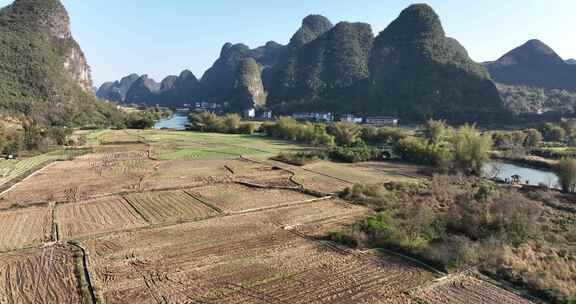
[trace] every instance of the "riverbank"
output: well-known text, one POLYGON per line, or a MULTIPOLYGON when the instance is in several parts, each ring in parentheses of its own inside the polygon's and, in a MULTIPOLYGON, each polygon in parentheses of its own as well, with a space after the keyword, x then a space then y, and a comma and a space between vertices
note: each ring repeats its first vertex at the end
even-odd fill
POLYGON ((552 160, 537 156, 510 157, 503 155, 498 151, 491 151, 491 159, 496 161, 500 161, 517 165, 534 169, 550 171, 553 171, 558 162, 557 160, 552 160))

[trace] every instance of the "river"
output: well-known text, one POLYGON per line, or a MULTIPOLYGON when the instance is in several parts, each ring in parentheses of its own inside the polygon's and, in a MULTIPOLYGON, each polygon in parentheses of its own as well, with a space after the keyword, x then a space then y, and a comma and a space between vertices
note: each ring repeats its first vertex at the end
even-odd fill
POLYGON ((180 112, 175 112, 170 118, 166 119, 159 120, 155 125, 154 128, 157 129, 165 129, 163 128, 178 130, 185 130, 187 125, 189 121, 186 113, 180 112))
POLYGON ((495 177, 504 180, 509 179, 514 175, 520 175, 522 183, 528 183, 534 185, 544 184, 552 188, 560 188, 558 177, 553 172, 549 171, 524 167, 509 163, 503 162, 491 162, 485 167, 484 172, 485 176, 491 178, 495 177))

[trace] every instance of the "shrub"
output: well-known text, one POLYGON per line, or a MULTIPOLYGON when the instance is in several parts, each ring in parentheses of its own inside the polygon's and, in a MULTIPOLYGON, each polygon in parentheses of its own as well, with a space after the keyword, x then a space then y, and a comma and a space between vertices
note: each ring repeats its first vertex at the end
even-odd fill
POLYGON ((332 124, 327 127, 327 133, 335 137, 335 143, 340 146, 352 146, 358 143, 362 139, 360 138, 361 132, 361 127, 355 124, 339 122, 332 124))
POLYGON ((524 131, 526 134, 525 146, 530 147, 535 147, 539 146, 542 142, 543 141, 543 137, 541 133, 536 129, 528 129, 524 131))
POLYGON ((263 130, 266 134, 268 136, 275 138, 294 141, 319 146, 334 146, 334 137, 328 134, 324 125, 320 124, 306 123, 302 124, 289 117, 282 117, 274 124, 265 124, 263 130))
POLYGON ((365 142, 372 145, 380 145, 395 144, 400 140, 404 138, 408 137, 406 130, 400 128, 384 127, 380 128, 372 126, 368 126, 361 129, 361 139, 365 142))
POLYGON ((484 165, 490 160, 489 154, 492 146, 492 141, 490 137, 486 135, 482 135, 474 126, 465 125, 459 129, 450 140, 453 147, 453 153, 454 161, 453 165, 455 171, 468 175, 472 175, 481 176, 484 165))
POLYGON ((236 133, 240 127, 241 119, 240 115, 234 113, 232 114, 228 114, 222 118, 222 122, 224 129, 218 131, 223 131, 226 133, 236 133))
POLYGON ((329 151, 329 157, 333 160, 342 162, 353 163, 361 162, 382 160, 384 156, 384 151, 378 148, 371 147, 363 145, 364 146, 350 147, 336 147, 329 151))
POLYGON ((321 160, 326 159, 327 157, 326 153, 322 151, 316 151, 312 152, 308 152, 286 153, 282 153, 271 159, 298 166, 302 166, 321 160))
POLYGON ((576 192, 576 159, 564 158, 558 163, 555 169, 555 172, 559 179, 562 189, 567 192, 574 193, 576 192))
POLYGON ((240 124, 238 131, 239 133, 243 134, 247 134, 251 135, 254 134, 259 131, 260 127, 258 123, 254 122, 246 122, 248 123, 244 123, 240 124))
POLYGON ((437 144, 441 142, 448 134, 451 130, 447 125, 445 121, 439 120, 435 120, 431 119, 426 122, 423 130, 424 136, 429 142, 433 144, 437 144))
POLYGON ((428 143, 422 139, 414 137, 408 137, 399 141, 394 148, 394 152, 406 161, 433 167, 439 172, 444 173, 448 173, 451 169, 453 157, 449 147, 444 143, 428 143))
POLYGON ((329 233, 328 231, 327 239, 333 242, 347 246, 351 248, 355 248, 358 247, 359 242, 356 238, 352 236, 339 231, 330 231, 329 233))

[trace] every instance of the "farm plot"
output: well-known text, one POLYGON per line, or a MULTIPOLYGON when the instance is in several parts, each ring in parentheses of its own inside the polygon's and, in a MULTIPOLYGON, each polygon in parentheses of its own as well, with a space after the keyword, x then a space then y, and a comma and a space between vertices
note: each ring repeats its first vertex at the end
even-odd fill
POLYGON ((113 197, 96 201, 79 203, 58 205, 56 212, 56 219, 61 239, 72 239, 84 236, 93 235, 97 235, 102 233, 140 227, 147 225, 146 221, 140 217, 136 211, 120 197, 113 197))
POLYGON ((349 164, 344 164, 324 161, 305 166, 304 168, 322 175, 329 176, 351 183, 366 183, 370 184, 394 181, 414 181, 418 176, 418 167, 416 166, 392 163, 371 163, 349 164))
POLYGON ((367 210, 365 207, 349 204, 338 199, 330 199, 303 206, 289 206, 281 208, 268 210, 259 214, 261 221, 274 224, 285 229, 292 229, 296 228, 300 231, 305 231, 308 235, 321 237, 330 230, 336 230, 343 226, 353 224, 360 218, 366 214, 367 210))
POLYGON ((232 212, 236 212, 262 208, 271 207, 305 201, 316 198, 296 191, 273 189, 267 189, 253 188, 238 184, 232 183, 228 184, 219 184, 195 188, 189 191, 190 194, 222 210, 232 212))
POLYGON ((199 201, 186 192, 180 191, 149 192, 127 195, 125 198, 146 220, 152 223, 170 222, 186 220, 196 220, 203 219, 219 214, 216 210, 199 201))
POLYGON ((26 175, 31 173, 34 171, 39 169, 50 162, 55 161, 63 157, 62 151, 58 153, 54 152, 41 155, 20 160, 0 160, 0 188, 14 181, 22 178, 26 175))
MULTIPOLYGON (((382 299, 401 298, 403 292, 431 279, 432 275, 427 271, 394 257, 357 254, 327 246, 265 220, 261 221, 264 211, 257 214, 246 214, 215 218, 205 221, 111 236, 87 241, 88 248, 94 255, 92 259, 95 270, 95 280, 108 304, 125 303, 125 299, 131 299, 135 303, 156 303, 160 301, 171 303, 375 303, 382 299)), ((326 217, 332 217, 334 210, 324 209, 326 217)), ((314 224, 322 227, 322 222, 318 217, 314 224)))
POLYGON ((252 162, 243 160, 238 160, 234 163, 227 164, 227 168, 231 171, 233 176, 236 181, 246 182, 262 186, 299 188, 300 185, 292 180, 294 174, 290 171, 283 169, 280 167, 252 162))
POLYGON ((118 130, 116 131, 111 131, 98 134, 97 138, 97 142, 102 145, 115 144, 128 144, 141 143, 143 138, 141 136, 142 131, 138 130, 118 130))
MULTIPOLYGON (((0 208, 7 208, 13 205, 26 206, 40 203, 55 202, 76 202, 86 200, 104 195, 130 191, 140 190, 143 186, 145 179, 152 171, 146 170, 134 170, 130 168, 117 170, 126 174, 113 174, 114 163, 110 166, 101 167, 91 161, 73 160, 74 161, 59 162, 47 168, 40 173, 19 184, 0 199, 0 208)), ((152 167, 154 162, 148 160, 145 166, 152 167)))
POLYGON ((0 285, 4 288, 0 289, 0 303, 37 304, 50 304, 54 303, 65 304, 71 304, 86 303, 87 298, 79 287, 80 283, 75 273, 76 258, 71 248, 58 246, 54 246, 16 254, 0 255, 0 285))
POLYGON ((51 210, 47 208, 35 208, 26 210, 2 212, 0 214, 0 251, 6 251, 24 248, 30 246, 35 246, 51 240, 52 234, 52 221, 51 210))
POLYGON ((164 161, 160 162, 155 173, 147 178, 144 183, 144 189, 149 190, 183 187, 192 187, 220 183, 224 183, 233 181, 225 167, 228 162, 234 162, 234 160, 214 160, 210 161, 204 160, 193 161, 177 160, 175 161, 164 161))
POLYGON ((501 288, 476 276, 475 274, 461 274, 434 284, 430 286, 416 291, 413 295, 415 298, 429 304, 441 304, 445 303, 464 304, 489 303, 524 304, 531 304, 532 302, 516 294, 501 288))
POLYGON ((295 181, 301 184, 305 187, 309 189, 326 193, 335 193, 345 189, 345 188, 353 186, 353 183, 346 182, 335 178, 315 173, 309 172, 302 170, 296 170, 297 174, 294 178, 295 181))

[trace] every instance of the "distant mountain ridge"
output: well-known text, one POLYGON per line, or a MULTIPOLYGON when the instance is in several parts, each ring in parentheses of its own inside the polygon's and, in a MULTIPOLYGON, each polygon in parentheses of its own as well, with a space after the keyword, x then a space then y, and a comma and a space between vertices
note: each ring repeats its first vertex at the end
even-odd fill
POLYGON ((514 85, 529 86, 550 89, 555 89, 576 90, 576 66, 565 61, 551 48, 539 40, 533 39, 509 52, 496 61, 484 63, 491 76, 496 82, 509 85, 514 85))
MULTIPOLYGON (((187 91, 188 100, 228 103, 233 110, 252 106, 271 108, 276 114, 287 114, 298 111, 327 111, 339 113, 356 113, 368 115, 395 115, 411 120, 420 120, 432 117, 468 121, 496 119, 506 112, 497 90, 483 67, 470 59, 466 50, 458 41, 445 35, 439 18, 429 5, 412 5, 402 12, 396 20, 375 38, 369 24, 343 22, 333 25, 327 18, 320 15, 311 15, 304 18, 300 27, 285 46, 272 41, 254 49, 242 44, 226 43, 222 48, 219 57, 197 82, 190 83, 194 88, 187 91)), ((181 105, 186 98, 165 97, 164 91, 175 86, 176 78, 172 76, 157 85, 148 80, 133 83, 123 102, 134 103, 181 105)), ((102 97, 118 95, 113 93, 123 82, 104 84, 97 94, 102 97)))

